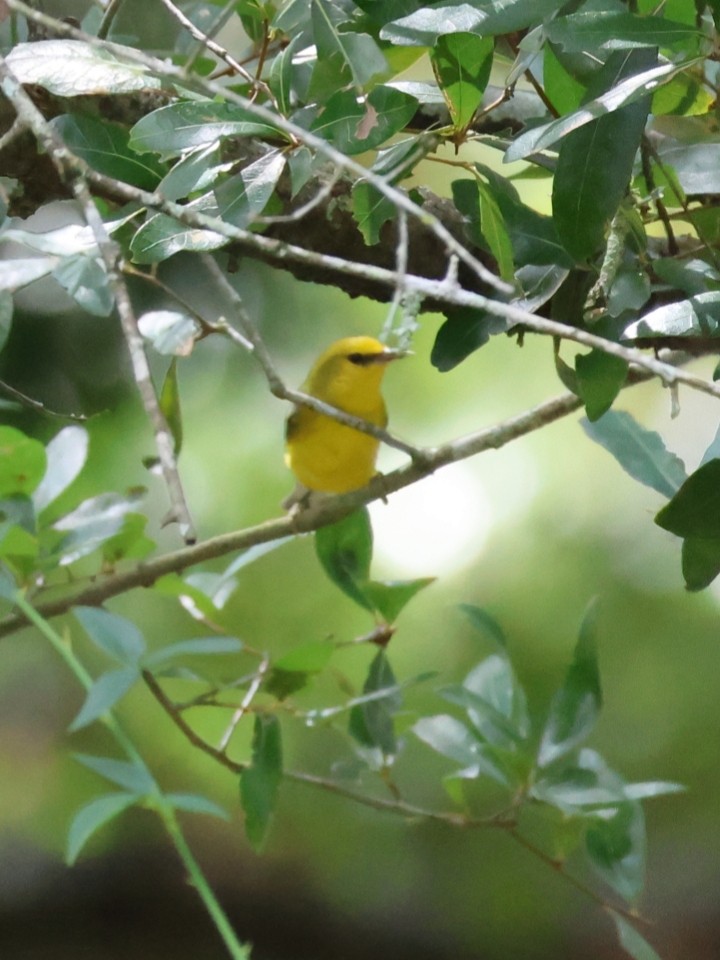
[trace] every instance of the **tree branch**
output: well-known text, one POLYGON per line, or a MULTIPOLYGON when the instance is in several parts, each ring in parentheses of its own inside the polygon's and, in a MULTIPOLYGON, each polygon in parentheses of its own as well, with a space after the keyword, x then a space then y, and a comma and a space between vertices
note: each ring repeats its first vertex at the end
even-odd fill
POLYGON ((196 537, 176 464, 172 435, 157 400, 142 339, 127 288, 120 268, 121 252, 117 244, 110 238, 89 191, 85 177, 87 166, 66 148, 6 65, 4 58, 0 57, 0 81, 3 92, 16 110, 18 121, 33 134, 49 155, 61 179, 67 184, 83 211, 85 218, 95 237, 100 255, 106 269, 131 360, 135 381, 154 434, 162 471, 172 506, 172 518, 178 522, 185 543, 193 543, 196 537))

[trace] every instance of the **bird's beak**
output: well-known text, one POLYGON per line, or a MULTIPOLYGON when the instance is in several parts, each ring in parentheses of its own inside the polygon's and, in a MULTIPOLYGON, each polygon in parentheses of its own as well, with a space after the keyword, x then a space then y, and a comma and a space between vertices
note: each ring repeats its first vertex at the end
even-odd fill
POLYGON ((383 363, 387 363, 397 359, 401 359, 412 354, 413 351, 385 348, 382 353, 375 355, 375 361, 383 363))

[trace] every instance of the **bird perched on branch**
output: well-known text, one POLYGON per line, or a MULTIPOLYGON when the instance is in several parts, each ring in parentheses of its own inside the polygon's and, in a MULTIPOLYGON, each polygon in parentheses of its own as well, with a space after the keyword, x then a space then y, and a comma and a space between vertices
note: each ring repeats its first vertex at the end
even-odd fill
MULTIPOLYGON (((312 493, 339 494, 363 487, 374 476, 379 439, 304 405, 297 405, 286 424, 286 462, 298 481, 297 488, 282 502, 285 509, 306 503, 312 493)), ((381 382, 389 362, 407 355, 405 351, 391 349, 368 335, 340 339, 327 348, 316 361, 301 389, 305 393, 359 419, 379 427, 385 427, 387 423, 386 407, 381 392, 381 382)))

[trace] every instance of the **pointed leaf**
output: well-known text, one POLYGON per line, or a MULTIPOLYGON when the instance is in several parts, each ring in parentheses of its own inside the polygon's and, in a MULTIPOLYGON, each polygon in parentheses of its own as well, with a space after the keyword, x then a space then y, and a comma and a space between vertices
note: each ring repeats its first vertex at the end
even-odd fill
POLYGON ((175 809, 185 812, 214 816, 226 821, 230 821, 230 817, 226 810, 208 798, 200 795, 181 793, 169 793, 164 795, 164 799, 170 803, 175 809))
POLYGON ((587 435, 610 452, 630 476, 667 497, 672 497, 687 479, 683 463, 676 455, 667 450, 662 439, 657 433, 644 428, 627 412, 609 411, 593 424, 583 420, 581 424, 587 435))
POLYGON ((82 849, 95 832, 126 809, 136 803, 139 799, 135 795, 124 793, 116 793, 102 796, 94 799, 77 811, 69 829, 65 858, 68 865, 74 864, 82 849))
POLYGON ((145 642, 139 629, 130 621, 125 618, 98 607, 76 606, 73 610, 74 615, 93 641, 99 648, 124 665, 136 665, 145 650, 145 642))
POLYGON ((84 754, 74 754, 74 759, 109 781, 140 797, 145 796, 153 791, 155 784, 147 769, 137 763, 105 757, 100 757, 84 754))
POLYGON ((41 40, 32 42, 16 44, 6 58, 7 65, 22 84, 35 84, 60 97, 71 97, 83 95, 100 95, 137 93, 162 87, 161 80, 150 74, 147 67, 134 62, 123 61, 107 50, 87 42, 76 40, 41 40))
POLYGON ((70 732, 74 732, 87 726, 107 713, 129 690, 139 678, 139 670, 135 667, 124 667, 101 675, 93 684, 88 693, 84 703, 79 712, 68 728, 70 732))
POLYGON ((282 778, 282 754, 281 731, 277 717, 271 714, 258 714, 255 718, 251 762, 240 774, 240 789, 241 801, 245 817, 245 828, 247 837, 254 849, 259 850, 264 843, 277 800, 280 782, 282 778))
MULTIPOLYGON (((650 108, 649 96, 602 116, 568 133, 561 144, 553 182, 553 219, 563 246, 579 262, 594 254, 602 243, 609 223, 615 214, 629 184, 634 161, 650 108)), ((617 88, 629 77, 633 78, 656 63, 657 55, 653 49, 614 53, 593 79, 588 91, 589 97, 617 88)))
POLYGON ((590 422, 596 421, 607 412, 618 395, 627 378, 628 366, 626 361, 598 349, 594 349, 586 355, 577 355, 575 364, 578 392, 585 405, 587 417, 590 422))
POLYGON ((418 592, 433 583, 436 578, 428 577, 407 581, 369 581, 363 585, 363 594, 387 624, 394 623, 402 610, 418 592))
POLYGON ((87 162, 90 167, 105 175, 145 190, 153 190, 163 177, 166 169, 153 158, 142 158, 129 147, 129 134, 125 127, 85 114, 65 114, 53 119, 50 125, 60 136, 70 150, 87 162))
POLYGON ((418 105, 416 99, 401 91, 389 86, 376 86, 365 100, 358 98, 354 90, 341 90, 330 97, 323 111, 310 127, 312 131, 330 141, 342 152, 351 155, 377 148, 406 125, 415 113, 418 105))
POLYGON ((683 484, 667 505, 656 514, 655 521, 662 528, 682 537, 707 539, 720 538, 720 460, 716 459, 706 463, 693 473, 683 484))
POLYGON ((85 501, 73 512, 64 516, 53 525, 56 530, 68 531, 58 547, 61 565, 68 565, 99 548, 123 529, 127 515, 133 513, 145 491, 138 491, 125 496, 112 493, 102 494, 85 501))
POLYGON ((503 650, 507 650, 507 640, 503 630, 496 620, 483 609, 470 604, 463 603, 458 606, 475 629, 481 633, 489 637, 503 650))
POLYGON ((397 744, 395 736, 393 716, 402 704, 394 674, 384 651, 380 650, 373 659, 363 689, 364 694, 384 692, 381 698, 368 700, 353 707, 350 715, 349 732, 360 744, 366 747, 379 749, 384 756, 393 756, 397 751, 397 744))
POLYGON ((364 181, 360 181, 355 184, 352 190, 353 216, 367 246, 372 246, 380 240, 380 232, 385 223, 394 218, 396 213, 395 205, 372 185, 364 181))
MULTIPOLYGON (((0 290, 12 293, 47 275, 53 271, 60 262, 57 256, 43 257, 8 259, 0 263, 0 290)), ((3 234, 7 238, 7 231, 3 234)))
POLYGON ((493 314, 473 308, 456 308, 446 311, 447 319, 439 329, 431 353, 431 362, 436 369, 442 373, 450 371, 474 352, 489 342, 491 336, 507 330, 507 321, 493 314))
POLYGON ((439 37, 431 54, 431 60, 435 74, 446 101, 454 127, 462 131, 470 122, 481 103, 490 75, 493 60, 494 44, 492 37, 479 35, 475 33, 453 33, 439 37))
POLYGON ((545 767, 566 754, 584 741, 595 725, 602 703, 602 697, 597 659, 596 636, 597 605, 593 602, 587 609, 581 628, 573 660, 562 686, 553 699, 538 753, 538 766, 545 767))
POLYGON ((693 296, 688 299, 674 302, 655 308, 624 329, 622 336, 623 340, 631 340, 657 336, 674 337, 716 337, 720 332, 720 291, 712 290, 693 296))
POLYGON ((32 495, 33 503, 37 514, 41 513, 67 489, 78 476, 86 462, 89 438, 86 430, 78 426, 69 426, 60 431, 49 443, 46 448, 47 465, 44 477, 32 495))
POLYGON ((178 156, 185 151, 213 144, 220 138, 231 136, 268 136, 286 138, 282 131, 256 119, 252 113, 234 104, 212 101, 184 101, 162 107, 145 116, 132 127, 129 144, 137 153, 156 152, 164 158, 178 156))
POLYGON ((576 111, 540 127, 532 128, 515 140, 505 153, 504 162, 510 162, 524 158, 533 153, 546 148, 584 125, 648 96, 660 83, 669 81, 672 77, 694 65, 695 59, 678 64, 667 63, 647 70, 623 80, 611 89, 587 102, 576 111))
POLYGON ((687 589, 692 592, 696 592, 706 588, 720 573, 720 537, 710 538, 688 537, 683 540, 682 551, 682 571, 687 589))
POLYGON ((261 215, 272 195, 285 167, 285 156, 277 150, 260 158, 241 170, 238 174, 225 181, 214 189, 214 193, 222 219, 238 227, 246 227, 261 215))
POLYGON ((142 658, 142 665, 153 668, 179 657, 199 655, 203 656, 233 654, 239 653, 243 648, 242 642, 238 638, 217 636, 195 638, 179 641, 150 652, 142 658))
POLYGON ((639 803, 626 802, 620 805, 612 818, 598 818, 586 834, 586 847, 591 863, 598 874, 622 897, 631 901, 637 898, 641 892, 644 884, 646 843, 644 817, 639 803))
POLYGON ((400 45, 434 46, 439 36, 458 33, 476 33, 483 36, 502 35, 518 31, 537 23, 563 6, 562 0, 538 0, 530 5, 524 0, 477 0, 473 4, 444 5, 436 7, 424 7, 385 25, 380 32, 381 39, 400 45))
POLYGON ((318 529, 315 534, 315 547, 317 556, 327 575, 344 593, 365 609, 372 609, 372 605, 364 593, 364 585, 368 578, 372 553, 372 530, 367 507, 363 507, 334 524, 318 529))
POLYGON ((83 309, 94 316, 107 317, 113 312, 115 302, 105 267, 99 259, 79 253, 63 259, 53 271, 52 276, 83 309))

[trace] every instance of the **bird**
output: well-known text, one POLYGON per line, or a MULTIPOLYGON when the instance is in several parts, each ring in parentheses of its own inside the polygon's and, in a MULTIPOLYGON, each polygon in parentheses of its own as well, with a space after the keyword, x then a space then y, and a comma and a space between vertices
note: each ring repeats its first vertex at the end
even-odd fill
MULTIPOLYGON (((298 509, 307 506, 315 494, 341 494, 357 489, 368 483, 376 473, 375 466, 379 443, 377 438, 346 425, 305 405, 296 405, 286 423, 285 444, 285 462, 297 479, 297 486, 281 505, 287 510, 298 509)), ((407 355, 407 351, 392 349, 371 336, 350 336, 335 341, 318 357, 301 388, 304 393, 383 429, 387 423, 387 412, 381 392, 381 383, 389 362, 407 355)))

